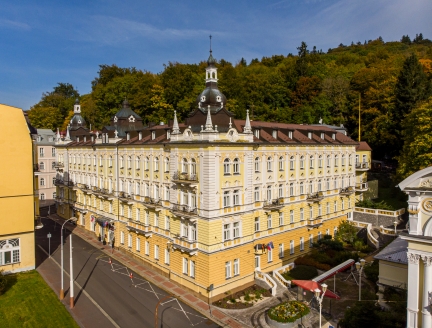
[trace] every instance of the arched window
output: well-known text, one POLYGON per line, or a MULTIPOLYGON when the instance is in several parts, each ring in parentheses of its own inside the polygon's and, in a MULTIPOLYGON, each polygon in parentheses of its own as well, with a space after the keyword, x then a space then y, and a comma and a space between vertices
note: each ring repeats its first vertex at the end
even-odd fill
POLYGON ((311 182, 313 181, 309 182, 309 193, 312 194, 314 190, 313 189, 313 182, 311 182))
POLYGON ((99 166, 101 166, 102 168, 103 164, 103 156, 101 156, 103 155, 99 156, 99 166))
POLYGON ((290 159, 290 170, 294 170, 295 168, 295 160, 294 156, 291 156, 290 159))
POLYGON ((318 192, 321 192, 322 190, 322 184, 320 179, 318 182, 318 192))
POLYGON ((334 166, 337 167, 338 165, 338 155, 335 155, 335 157, 334 166))
POLYGON ((144 162, 144 170, 147 171, 149 170, 149 158, 147 157, 145 157, 144 162))
POLYGON ((281 198, 283 197, 283 185, 281 184, 279 184, 278 193, 278 197, 281 198))
POLYGON ((314 167, 314 157, 312 156, 310 156, 310 169, 313 169, 314 167))
POLYGON ((271 201, 272 199, 272 190, 270 184, 267 188, 267 201, 271 201))
POLYGON ((268 157, 267 160, 267 171, 270 172, 272 171, 272 167, 273 161, 272 157, 268 157))
POLYGON ((139 156, 135 156, 135 169, 138 170, 140 169, 140 158, 139 156))
POLYGON ((303 182, 300 182, 300 195, 303 195, 304 193, 304 186, 303 182))
POLYGON ((344 166, 345 166, 345 155, 342 155, 341 161, 342 161, 341 165, 344 166))
POLYGON ((304 156, 301 156, 300 159, 300 169, 302 169, 303 171, 304 167, 304 156))
POLYGON ((233 173, 236 174, 240 174, 239 165, 239 159, 237 158, 235 158, 233 162, 233 173))
POLYGON ((120 156, 119 160, 119 164, 120 168, 123 168, 124 167, 124 163, 123 156, 120 156))
POLYGON ((154 159, 154 171, 157 172, 159 171, 159 159, 160 158, 156 157, 154 159))
POLYGON ((230 161, 228 158, 224 160, 224 175, 230 175, 231 171, 230 173, 230 161))
POLYGON ((111 169, 112 165, 112 156, 109 156, 108 161, 108 165, 111 169))
POLYGON ((294 196, 294 184, 292 183, 290 183, 289 188, 289 196, 294 196))
POLYGON ((40 170, 44 170, 45 168, 44 162, 40 162, 39 167, 40 170))
POLYGON ((52 162, 52 169, 54 169, 56 164, 55 162, 52 162))
POLYGON ((138 182, 136 182, 135 188, 136 186, 135 190, 135 194, 139 196, 140 194, 140 183, 138 182))
POLYGON ((43 178, 40 179, 40 184, 41 186, 45 186, 45 179, 43 178))
POLYGON ((188 167, 187 169, 188 164, 187 159, 183 158, 182 161, 182 173, 188 173, 188 167))
POLYGON ((195 175, 196 173, 196 161, 195 159, 191 159, 190 164, 190 173, 191 175, 195 175))
POLYGON ((322 156, 320 155, 318 159, 318 167, 320 168, 324 167, 323 166, 322 156))
POLYGON ((327 157, 327 163, 326 164, 327 168, 329 168, 331 164, 331 157, 329 154, 327 157))
POLYGON ((254 161, 255 171, 255 172, 259 172, 260 170, 260 158, 258 157, 256 157, 254 161))
POLYGON ((164 170, 165 172, 169 172, 169 158, 165 157, 164 162, 164 170))
POLYGON ((43 193, 40 194, 40 199, 43 200, 45 200, 45 194, 43 193))
POLYGON ((128 169, 131 169, 132 167, 132 158, 133 157, 129 156, 127 158, 127 165, 128 169))
POLYGON ((282 155, 280 158, 279 156, 279 171, 283 171, 284 169, 284 159, 282 155))

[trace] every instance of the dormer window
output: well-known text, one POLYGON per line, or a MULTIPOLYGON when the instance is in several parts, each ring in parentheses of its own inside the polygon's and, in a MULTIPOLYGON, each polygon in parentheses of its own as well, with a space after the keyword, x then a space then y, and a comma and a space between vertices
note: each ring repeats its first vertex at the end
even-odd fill
POLYGON ((288 131, 288 136, 291 140, 293 137, 293 131, 288 131))
POLYGON ((325 135, 322 131, 320 138, 321 136, 321 139, 325 139, 325 135))
POLYGON ((272 137, 275 139, 277 139, 277 130, 273 130, 272 133, 272 137))
POLYGON ((201 96, 201 102, 205 102, 206 98, 205 96, 201 96))
POLYGON ((156 137, 156 133, 157 132, 153 131, 151 133, 151 138, 153 141, 156 137))
POLYGON ((39 134, 37 137, 37 141, 40 142, 41 142, 42 138, 39 134))
POLYGON ((171 131, 167 130, 167 139, 170 139, 170 132, 171 131))
POLYGON ((126 134, 127 140, 130 140, 130 134, 128 133, 126 134))
POLYGON ((217 102, 221 102, 221 97, 219 96, 217 96, 216 99, 217 102))
POLYGON ((128 120, 130 121, 128 122, 135 122, 135 117, 131 115, 128 120))
POLYGON ((336 136, 336 134, 334 133, 332 133, 332 139, 335 140, 336 136))
POLYGON ((113 121, 116 122, 118 122, 118 119, 115 115, 113 121))
POLYGON ((139 140, 143 139, 142 138, 142 133, 140 130, 139 135, 139 140))
POLYGON ((308 138, 311 139, 312 139, 312 132, 308 132, 308 138))
POLYGON ((254 132, 254 136, 259 139, 260 135, 260 133, 259 129, 255 129, 254 132))

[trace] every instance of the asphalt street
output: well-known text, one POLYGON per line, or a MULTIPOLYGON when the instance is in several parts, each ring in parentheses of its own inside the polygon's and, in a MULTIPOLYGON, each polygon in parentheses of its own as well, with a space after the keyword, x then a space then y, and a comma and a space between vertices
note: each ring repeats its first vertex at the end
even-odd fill
MULTIPOLYGON (((145 280, 145 277, 141 277, 136 273, 116 261, 112 261, 112 266, 109 262, 109 257, 99 249, 92 246, 80 237, 73 235, 73 263, 75 280, 111 318, 118 327, 155 327, 155 309, 158 302, 168 296, 166 292, 145 280), (129 275, 132 271, 133 277, 132 281, 129 275)), ((158 308, 158 327, 171 328, 198 327, 219 327, 217 325, 187 305, 167 297, 158 308)), ((60 226, 49 219, 42 219, 44 227, 36 231, 36 244, 41 246, 48 254, 49 248, 49 241, 46 234, 51 233, 50 247, 51 255, 56 262, 61 263, 60 240, 60 226)), ((66 272, 70 272, 69 267, 70 232, 64 229, 64 268, 66 272)), ((37 258, 39 265, 45 261, 53 261, 36 245, 37 258)), ((75 284, 74 291, 76 304, 84 299, 82 290, 75 284)), ((65 273, 64 280, 65 298, 69 298, 69 278, 65 273)), ((56 267, 60 279, 60 268, 56 267)))

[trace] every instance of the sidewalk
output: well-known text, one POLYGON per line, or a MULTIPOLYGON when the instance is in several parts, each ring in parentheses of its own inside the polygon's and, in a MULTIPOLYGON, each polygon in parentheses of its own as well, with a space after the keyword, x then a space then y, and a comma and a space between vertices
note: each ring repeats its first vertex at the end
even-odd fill
MULTIPOLYGON (((181 300, 185 303, 213 321, 223 327, 227 327, 238 328, 247 327, 232 317, 220 311, 212 305, 211 312, 212 316, 211 317, 208 304, 195 296, 191 293, 172 281, 147 267, 144 266, 142 262, 119 251, 111 252, 111 247, 103 245, 97 239, 93 233, 79 226, 74 226, 72 230, 70 226, 65 225, 65 228, 69 230, 74 234, 80 237, 93 246, 99 249, 110 257, 136 272, 150 282, 169 293, 177 297, 181 297, 181 300)), ((53 214, 48 217, 52 220, 62 224, 64 220, 56 214, 53 214)), ((79 320, 84 320, 84 318, 80 318, 78 314, 76 314, 79 320)))

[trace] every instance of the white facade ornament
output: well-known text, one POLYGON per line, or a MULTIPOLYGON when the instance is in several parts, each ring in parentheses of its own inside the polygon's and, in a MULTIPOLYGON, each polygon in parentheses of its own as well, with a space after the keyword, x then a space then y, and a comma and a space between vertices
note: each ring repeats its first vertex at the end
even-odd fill
POLYGON ((232 124, 231 117, 230 118, 229 125, 229 129, 233 128, 232 127, 232 124))
POLYGON ((210 105, 208 105, 207 116, 207 118, 205 126, 205 131, 209 132, 213 132, 214 131, 213 128, 211 117, 210 105))
POLYGON ((118 138, 118 133, 117 128, 114 132, 115 136, 115 138, 118 138))
POLYGON ((115 115, 113 120, 115 123, 119 121, 118 120, 117 115, 116 117, 115 115))
POLYGON ((410 264, 413 264, 418 265, 420 259, 420 255, 419 254, 415 254, 413 253, 407 252, 407 257, 410 264))
POLYGON ((96 138, 97 140, 99 136, 99 132, 97 131, 96 131, 96 138))
POLYGON ((71 140, 69 131, 70 127, 70 124, 68 124, 67 129, 66 136, 65 140, 70 141, 71 140))
POLYGON ((423 200, 422 205, 423 210, 427 211, 428 212, 432 212, 432 198, 428 198, 423 200))
POLYGON ((244 130, 243 132, 247 134, 251 134, 252 132, 249 116, 249 110, 247 110, 246 122, 245 123, 244 130))
POLYGON ((431 266, 432 264, 432 256, 430 256, 422 255, 421 257, 425 266, 431 266))
POLYGON ((135 117, 132 115, 131 115, 128 120, 130 121, 128 122, 135 122, 135 117))
POLYGON ((60 141, 61 137, 59 130, 59 128, 57 128, 57 132, 56 137, 57 141, 60 141))
POLYGON ((174 113, 174 120, 173 125, 172 134, 180 134, 180 131, 177 119, 176 112, 175 110, 174 113))
POLYGON ((432 179, 429 179, 422 181, 419 186, 420 187, 432 188, 432 179))

